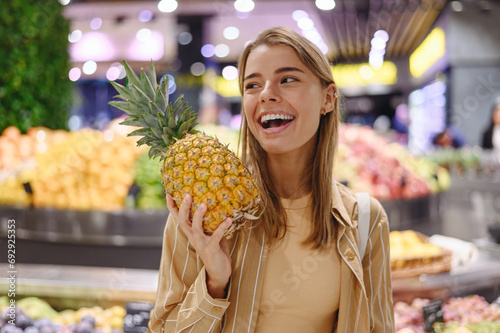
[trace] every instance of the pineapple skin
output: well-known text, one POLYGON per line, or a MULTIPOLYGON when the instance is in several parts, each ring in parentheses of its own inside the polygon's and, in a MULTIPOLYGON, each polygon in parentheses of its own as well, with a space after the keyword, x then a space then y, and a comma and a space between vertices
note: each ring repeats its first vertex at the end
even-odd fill
POLYGON ((165 191, 173 197, 178 208, 186 195, 190 194, 193 199, 190 215, 191 220, 198 206, 205 202, 207 209, 203 219, 203 227, 206 234, 211 235, 227 217, 232 217, 233 225, 227 230, 225 235, 229 236, 244 225, 246 219, 256 219, 260 204, 260 192, 252 175, 237 156, 216 138, 209 136, 203 133, 190 134, 171 145, 165 155, 165 161, 161 167, 162 181, 165 191))

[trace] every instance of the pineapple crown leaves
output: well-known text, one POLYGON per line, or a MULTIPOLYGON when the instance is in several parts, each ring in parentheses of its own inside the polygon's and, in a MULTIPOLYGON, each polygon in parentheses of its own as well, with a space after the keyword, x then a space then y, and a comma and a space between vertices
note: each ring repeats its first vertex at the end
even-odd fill
POLYGON ((185 103, 182 94, 173 104, 169 102, 169 81, 166 75, 158 85, 154 64, 150 62, 148 75, 141 68, 140 77, 136 75, 124 59, 123 64, 125 69, 128 85, 124 86, 112 81, 110 82, 120 95, 115 96, 122 101, 112 101, 108 103, 127 113, 128 117, 120 124, 138 127, 140 128, 131 132, 128 136, 142 136, 137 143, 138 147, 145 144, 150 146, 149 156, 164 159, 169 146, 177 140, 181 139, 188 134, 194 134, 199 132, 193 129, 197 124, 197 114, 185 103))

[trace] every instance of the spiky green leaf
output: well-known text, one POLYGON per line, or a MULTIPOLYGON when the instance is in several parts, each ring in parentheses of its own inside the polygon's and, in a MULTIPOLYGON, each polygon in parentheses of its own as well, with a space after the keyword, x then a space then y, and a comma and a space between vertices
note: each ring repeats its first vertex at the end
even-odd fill
POLYGON ((132 96, 131 95, 128 89, 122 85, 113 81, 110 81, 110 82, 115 89, 116 89, 119 94, 120 95, 114 96, 124 100, 128 99, 132 96))
POLYGON ((157 89, 157 81, 156 72, 153 61, 151 60, 149 65, 148 78, 153 89, 153 91, 156 91, 157 89))
POLYGON ((155 90, 152 84, 149 80, 149 78, 145 73, 143 69, 141 69, 140 77, 141 85, 141 90, 149 99, 154 100, 156 93, 155 95, 155 90))
POLYGON ((127 79, 130 87, 131 84, 139 86, 140 85, 140 81, 138 77, 125 60, 123 60, 123 64, 126 74, 127 79))

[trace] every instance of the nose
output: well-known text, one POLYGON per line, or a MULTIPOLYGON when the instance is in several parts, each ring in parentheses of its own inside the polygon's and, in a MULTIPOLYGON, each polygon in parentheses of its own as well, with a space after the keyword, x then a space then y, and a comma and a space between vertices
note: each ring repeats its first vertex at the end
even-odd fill
POLYGON ((261 92, 260 98, 260 102, 262 103, 271 102, 278 102, 279 100, 279 94, 276 89, 272 84, 271 82, 267 82, 261 92))

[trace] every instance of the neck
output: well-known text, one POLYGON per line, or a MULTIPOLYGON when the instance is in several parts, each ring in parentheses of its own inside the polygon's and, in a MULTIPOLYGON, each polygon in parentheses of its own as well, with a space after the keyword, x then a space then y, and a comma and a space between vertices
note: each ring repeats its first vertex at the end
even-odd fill
POLYGON ((298 199, 308 194, 312 189, 309 175, 307 175, 307 169, 312 160, 312 152, 310 156, 268 155, 268 165, 271 178, 277 190, 280 197, 288 199, 298 199))

